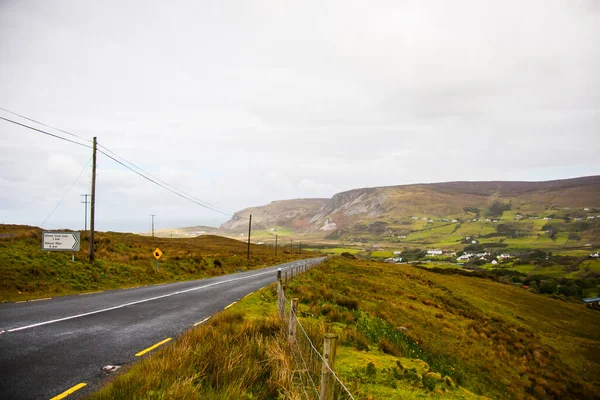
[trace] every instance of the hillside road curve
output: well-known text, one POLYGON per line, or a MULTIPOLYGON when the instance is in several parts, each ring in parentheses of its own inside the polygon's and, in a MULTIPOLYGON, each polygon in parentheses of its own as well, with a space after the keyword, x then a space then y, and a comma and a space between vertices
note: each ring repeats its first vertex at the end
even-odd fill
POLYGON ((97 389, 111 373, 101 369, 108 365, 122 366, 140 359, 139 354, 159 343, 165 343, 246 295, 276 281, 277 267, 283 271, 303 265, 314 265, 325 259, 321 257, 291 262, 275 266, 212 278, 62 297, 34 302, 0 304, 0 399, 50 399, 63 394, 69 399, 81 398, 97 389))

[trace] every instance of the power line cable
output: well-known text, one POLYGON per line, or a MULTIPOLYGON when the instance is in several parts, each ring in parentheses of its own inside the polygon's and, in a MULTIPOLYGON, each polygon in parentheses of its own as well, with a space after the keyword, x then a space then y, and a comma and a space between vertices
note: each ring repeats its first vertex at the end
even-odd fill
POLYGON ((67 191, 62 197, 54 208, 46 218, 40 225, 40 229, 42 227, 53 214, 60 205, 65 198, 73 188, 89 165, 92 160, 92 158, 90 158, 83 168, 79 174, 76 179, 67 191))
POLYGON ((87 139, 75 134, 65 130, 58 128, 52 126, 36 120, 32 118, 25 116, 2 107, 0 107, 0 110, 2 110, 9 113, 20 117, 30 121, 55 130, 62 132, 69 135, 73 136, 91 143, 93 141, 88 139, 87 139))
POLYGON ((232 217, 236 214, 235 213, 225 210, 208 202, 198 198, 192 195, 165 182, 129 161, 123 157, 118 155, 114 152, 104 146, 100 144, 98 146, 102 148, 113 156, 119 159, 130 166, 129 169, 135 168, 137 170, 153 179, 158 182, 168 187, 173 190, 178 192, 194 200, 199 203, 203 203, 204 206, 225 215, 232 217))
MULTIPOLYGON (((114 161, 149 181, 185 199, 203 207, 224 215, 231 217, 248 220, 248 218, 222 209, 187 193, 153 176, 139 167, 113 152, 104 146, 100 145, 105 151, 98 149, 96 150, 114 161), (117 160, 118 158, 124 161, 117 160)), ((0 116, 0 119, 43 134, 75 144, 91 149, 93 147, 50 132, 0 116)), ((7 112, 25 119, 64 133, 85 141, 89 140, 77 135, 62 129, 54 127, 36 120, 14 112, 0 106, 0 110, 7 112)), ((261 230, 272 236, 274 236, 265 225, 255 221, 255 225, 261 230)))
POLYGON ((11 123, 36 131, 62 140, 82 146, 87 148, 91 148, 93 147, 88 145, 54 134, 25 124, 6 118, 0 116, 0 119, 4 120, 11 123))
POLYGON ((96 150, 114 161, 145 179, 169 191, 178 196, 194 203, 198 205, 211 210, 231 217, 232 214, 227 213, 218 209, 211 207, 196 200, 177 191, 172 189, 167 186, 162 184, 141 172, 138 171, 132 168, 123 162, 112 156, 106 152, 100 149, 96 150))

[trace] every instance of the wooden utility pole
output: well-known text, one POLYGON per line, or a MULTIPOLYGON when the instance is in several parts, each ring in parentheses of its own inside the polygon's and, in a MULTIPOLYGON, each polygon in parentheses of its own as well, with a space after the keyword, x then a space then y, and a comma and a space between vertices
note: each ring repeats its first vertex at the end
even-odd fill
POLYGON ((94 244, 95 222, 95 197, 96 187, 97 147, 97 138, 93 136, 93 146, 92 169, 92 180, 91 195, 91 199, 90 206, 91 204, 90 221, 90 262, 94 262, 94 244))
POLYGON ((84 214, 84 231, 87 231, 87 212, 88 208, 87 205, 91 203, 88 200, 89 194, 81 194, 81 196, 84 196, 84 201, 80 202, 83 204, 84 204, 85 209, 84 214))
POLYGON ((278 246, 278 235, 276 234, 275 250, 275 255, 277 258, 278 246))
POLYGON ((249 222, 248 235, 248 241, 247 256, 248 261, 250 258, 250 247, 251 231, 252 215, 250 214, 249 222))
POLYGON ((299 254, 301 254, 301 242, 299 242, 299 254))
POLYGON ((290 239, 290 251, 292 255, 293 253, 293 239, 290 239))

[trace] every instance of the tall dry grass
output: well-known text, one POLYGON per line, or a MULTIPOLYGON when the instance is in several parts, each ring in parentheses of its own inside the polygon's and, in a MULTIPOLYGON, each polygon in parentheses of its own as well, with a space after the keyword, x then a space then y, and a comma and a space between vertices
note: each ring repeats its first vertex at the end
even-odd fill
POLYGON ((284 326, 276 317, 265 317, 249 320, 240 312, 229 310, 218 314, 207 323, 186 333, 170 345, 143 360, 102 390, 92 396, 93 400, 108 399, 289 399, 298 399, 292 387, 293 369, 293 360, 289 357, 284 326))

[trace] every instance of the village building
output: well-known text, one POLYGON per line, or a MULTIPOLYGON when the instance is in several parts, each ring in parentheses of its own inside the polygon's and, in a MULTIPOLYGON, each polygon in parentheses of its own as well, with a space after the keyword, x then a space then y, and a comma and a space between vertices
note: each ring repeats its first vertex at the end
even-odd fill
POLYGON ((442 255, 443 253, 443 251, 441 250, 434 249, 430 250, 427 250, 427 255, 430 256, 442 255))
POLYGON ((586 305, 589 308, 593 309, 600 310, 600 297, 596 297, 592 298, 584 298, 583 301, 586 305))

